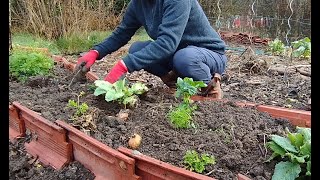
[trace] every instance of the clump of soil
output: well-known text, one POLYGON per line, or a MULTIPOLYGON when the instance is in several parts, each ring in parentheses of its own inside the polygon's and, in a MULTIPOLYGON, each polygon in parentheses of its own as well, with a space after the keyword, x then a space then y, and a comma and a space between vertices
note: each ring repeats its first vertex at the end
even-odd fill
POLYGON ((10 90, 9 96, 10 102, 17 101, 29 108, 39 113, 49 120, 54 121, 58 119, 73 123, 75 120, 70 121, 73 111, 66 107, 69 99, 76 99, 77 95, 82 91, 87 92, 79 101, 86 102, 89 106, 89 114, 94 112, 96 118, 92 121, 97 127, 88 129, 77 127, 100 141, 113 148, 117 148, 120 146, 128 147, 128 140, 135 132, 142 136, 142 142, 138 150, 144 154, 163 161, 184 168, 183 157, 187 150, 195 150, 201 153, 207 153, 215 156, 217 161, 215 165, 207 166, 203 174, 219 179, 234 179, 237 173, 242 173, 253 179, 271 179, 275 162, 267 163, 262 162, 272 154, 265 144, 269 139, 269 135, 273 134, 284 135, 284 130, 287 126, 290 130, 294 131, 294 127, 286 120, 272 118, 268 114, 259 112, 254 108, 237 107, 233 102, 226 103, 211 101, 213 102, 195 102, 198 108, 193 117, 196 128, 186 129, 177 129, 173 128, 166 116, 170 109, 180 102, 171 94, 165 93, 164 89, 157 87, 151 87, 150 91, 146 95, 141 97, 138 106, 130 110, 128 119, 124 121, 116 117, 123 107, 119 104, 106 102, 103 97, 95 97, 90 89, 91 82, 76 82, 70 89, 65 87, 69 82, 64 79, 70 72, 56 65, 53 76, 49 78, 48 86, 29 86, 13 81, 9 82, 10 90))

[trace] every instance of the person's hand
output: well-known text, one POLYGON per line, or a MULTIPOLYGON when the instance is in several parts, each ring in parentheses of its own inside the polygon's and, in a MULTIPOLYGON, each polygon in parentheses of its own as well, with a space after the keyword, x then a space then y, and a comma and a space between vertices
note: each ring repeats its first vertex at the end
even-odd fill
POLYGON ((112 84, 120 79, 122 79, 128 71, 127 67, 126 66, 123 61, 124 60, 119 60, 116 65, 114 65, 112 69, 110 71, 105 77, 104 80, 110 83, 112 83, 112 84))
POLYGON ((99 53, 95 50, 90 50, 90 51, 78 59, 77 64, 75 68, 75 71, 79 71, 77 70, 82 69, 82 72, 85 73, 89 71, 91 66, 94 64, 99 55, 99 53))

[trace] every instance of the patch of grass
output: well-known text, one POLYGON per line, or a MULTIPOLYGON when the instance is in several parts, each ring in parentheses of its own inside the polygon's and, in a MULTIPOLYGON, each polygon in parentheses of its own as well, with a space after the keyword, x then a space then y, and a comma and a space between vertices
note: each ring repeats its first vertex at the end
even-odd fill
POLYGON ((38 37, 29 33, 24 33, 20 32, 18 33, 13 33, 12 36, 12 41, 13 49, 15 49, 15 47, 23 46, 27 47, 40 48, 48 48, 51 54, 59 54, 60 52, 55 42, 38 37))
POLYGON ((94 45, 99 43, 103 41, 107 36, 111 34, 111 32, 110 31, 102 32, 97 31, 93 31, 89 33, 76 33, 69 36, 60 38, 56 40, 56 43, 60 51, 64 54, 78 54, 78 53, 87 51, 93 47, 94 45))
MULTIPOLYGON (((81 32, 75 33, 65 37, 62 37, 56 40, 48 40, 29 33, 18 32, 12 34, 12 39, 13 49, 18 48, 19 46, 39 48, 48 48, 51 54, 76 54, 87 51, 93 47, 96 44, 100 43, 112 33, 112 31, 93 31, 88 33, 81 32)), ((151 39, 146 32, 144 28, 140 28, 132 38, 129 44, 135 41, 146 41, 151 39)))

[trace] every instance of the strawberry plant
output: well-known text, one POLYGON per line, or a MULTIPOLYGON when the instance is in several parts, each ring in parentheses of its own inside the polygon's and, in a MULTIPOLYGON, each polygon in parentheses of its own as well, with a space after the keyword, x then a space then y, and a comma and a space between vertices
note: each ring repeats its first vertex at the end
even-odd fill
POLYGON ((271 135, 271 141, 268 142, 267 145, 273 152, 272 156, 265 162, 270 162, 273 158, 279 157, 283 160, 275 165, 275 169, 272 178, 273 180, 288 179, 295 179, 301 176, 311 176, 311 129, 307 128, 297 127, 297 133, 292 133, 287 130, 288 133, 286 137, 275 135, 271 135))
POLYGON ((106 81, 102 80, 97 80, 94 82, 96 87, 95 92, 94 90, 94 95, 97 96, 104 94, 105 96, 105 100, 108 102, 112 101, 116 101, 120 103, 120 104, 124 104, 126 109, 126 105, 129 104, 132 108, 137 103, 138 97, 137 95, 140 95, 147 91, 148 91, 148 89, 144 84, 139 82, 135 83, 130 86, 128 85, 126 80, 122 79, 112 84, 106 81))
POLYGON ((9 58, 9 72, 12 77, 16 78, 20 81, 24 81, 29 77, 37 75, 48 75, 54 66, 54 61, 49 57, 43 53, 37 52, 19 51, 15 51, 9 58))
POLYGON ((201 154, 200 158, 199 155, 196 151, 192 150, 188 150, 185 155, 184 158, 184 162, 189 170, 191 171, 195 171, 199 173, 202 173, 205 169, 206 166, 210 164, 215 164, 215 157, 207 154, 201 154))
POLYGON ((176 94, 175 92, 176 97, 182 97, 183 99, 183 103, 188 104, 192 103, 191 102, 190 97, 193 95, 197 94, 200 88, 202 87, 206 87, 207 85, 202 81, 193 81, 193 79, 191 78, 186 77, 183 79, 179 77, 178 77, 176 85, 177 85, 177 89, 176 94))
POLYGON ((306 38, 296 41, 295 41, 291 43, 293 47, 294 51, 293 49, 292 55, 295 57, 310 58, 311 56, 311 41, 307 36, 306 38))
POLYGON ((197 94, 197 93, 201 87, 206 87, 207 85, 202 81, 195 81, 191 78, 186 77, 183 79, 179 77, 176 84, 177 86, 177 90, 175 94, 176 97, 178 98, 182 97, 183 101, 179 106, 173 109, 171 109, 167 115, 172 125, 177 128, 184 128, 195 127, 195 126, 191 121, 193 112, 198 108, 194 105, 192 105, 191 96, 197 94))
POLYGON ((81 103, 80 105, 80 97, 84 95, 85 93, 82 91, 81 91, 77 98, 77 101, 73 100, 69 100, 68 103, 67 108, 73 108, 75 109, 75 113, 73 115, 73 119, 77 119, 76 118, 81 116, 85 114, 88 110, 89 108, 87 104, 85 103, 81 103))

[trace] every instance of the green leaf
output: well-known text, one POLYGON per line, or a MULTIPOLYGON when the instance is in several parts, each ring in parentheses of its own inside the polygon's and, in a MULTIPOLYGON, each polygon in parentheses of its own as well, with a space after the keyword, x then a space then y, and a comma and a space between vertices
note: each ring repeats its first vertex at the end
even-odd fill
POLYGON ((212 156, 205 154, 204 153, 201 157, 202 161, 206 164, 215 164, 215 158, 212 156))
POLYGON ((299 127, 295 128, 297 129, 297 133, 299 133, 303 135, 305 141, 309 141, 310 140, 311 142, 311 128, 299 127))
POLYGON ((94 92, 94 95, 97 96, 102 95, 100 94, 105 94, 107 91, 104 89, 100 87, 97 87, 94 92))
POLYGON ((310 159, 307 163, 307 170, 306 174, 307 176, 311 176, 311 161, 310 159))
POLYGON ((126 87, 126 83, 125 79, 120 80, 116 81, 113 85, 116 91, 116 92, 120 92, 125 91, 126 87))
POLYGON ((106 90, 104 91, 108 91, 113 88, 113 85, 110 83, 106 81, 102 80, 96 80, 94 83, 96 86, 100 88, 106 90))
POLYGON ((278 155, 283 156, 284 156, 286 152, 285 149, 280 146, 273 141, 269 141, 271 142, 267 142, 267 147, 269 147, 273 152, 275 154, 273 158, 272 159, 278 155))
POLYGON ((196 172, 201 173, 203 172, 205 168, 204 165, 205 164, 199 163, 195 163, 194 168, 196 172))
POLYGON ((110 89, 105 95, 105 100, 108 102, 116 100, 124 96, 124 93, 122 92, 116 92, 116 90, 114 89, 110 89))
POLYGON ((131 104, 129 105, 134 106, 137 101, 136 96, 132 96, 128 97, 125 97, 123 100, 123 104, 127 105, 125 104, 131 104))
POLYGON ((288 139, 290 140, 291 144, 292 144, 297 148, 301 148, 299 147, 303 145, 304 138, 302 134, 298 133, 288 133, 288 139))
POLYGON ((310 157, 311 153, 311 140, 307 140, 309 141, 305 142, 305 144, 304 144, 300 147, 300 151, 301 155, 309 155, 310 157))
POLYGON ((272 175, 272 180, 294 180, 298 177, 300 172, 301 172, 301 169, 299 164, 297 164, 290 162, 280 162, 276 164, 273 176, 272 175))
POLYGON ((296 154, 289 153, 284 154, 289 157, 291 162, 296 163, 302 163, 300 164, 305 163, 305 158, 309 157, 309 155, 301 156, 302 157, 298 156, 294 155, 296 154))
POLYGON ((129 91, 133 93, 131 94, 141 94, 147 91, 148 91, 147 85, 146 87, 144 84, 138 82, 138 83, 133 84, 131 88, 129 88, 129 91))
POLYGON ((295 148, 291 143, 289 139, 287 138, 276 135, 271 135, 271 137, 272 141, 273 141, 280 146, 286 150, 291 152, 298 153, 298 152, 295 148))

